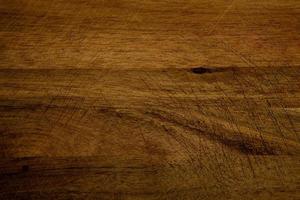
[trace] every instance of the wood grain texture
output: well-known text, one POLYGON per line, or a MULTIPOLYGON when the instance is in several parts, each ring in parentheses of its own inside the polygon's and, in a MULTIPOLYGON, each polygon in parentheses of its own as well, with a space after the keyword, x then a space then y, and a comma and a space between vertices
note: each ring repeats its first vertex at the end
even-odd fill
POLYGON ((258 1, 236 0, 228 1, 180 0, 146 1, 128 0, 98 1, 82 0, 0 0, 0 199, 188 199, 300 199, 300 191, 300 3, 296 0, 270 0, 258 1))

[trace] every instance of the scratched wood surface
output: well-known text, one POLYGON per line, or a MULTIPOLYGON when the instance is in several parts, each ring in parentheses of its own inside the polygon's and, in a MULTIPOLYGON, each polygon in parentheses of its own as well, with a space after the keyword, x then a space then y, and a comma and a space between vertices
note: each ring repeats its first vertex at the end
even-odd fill
POLYGON ((300 2, 296 0, 235 0, 229 1, 179 0, 173 1, 139 0, 0 0, 0 199, 188 199, 300 199, 300 2))

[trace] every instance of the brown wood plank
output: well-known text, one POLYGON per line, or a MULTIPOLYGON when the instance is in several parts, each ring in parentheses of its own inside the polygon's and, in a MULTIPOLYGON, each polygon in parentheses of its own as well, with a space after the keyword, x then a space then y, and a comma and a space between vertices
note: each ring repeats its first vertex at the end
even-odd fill
POLYGON ((14 0, 1 0, 1 19, 0 23, 2 40, 0 66, 6 68, 114 68, 118 67, 127 68, 157 68, 174 67, 178 68, 202 65, 215 66, 287 66, 300 66, 299 46, 300 8, 298 0, 256 0, 252 1, 238 0, 229 1, 217 0, 212 1, 196 0, 159 1, 151 0, 144 1, 128 0, 106 0, 102 1, 82 0, 46 0, 42 1, 14 0))
POLYGON ((106 1, 76 0, 10 1, 0 0, 0 199, 281 199, 300 199, 300 193, 300 39, 300 4, 297 0, 277 1, 246 1, 242 0, 226 1, 180 0, 146 1, 126 0, 106 1))

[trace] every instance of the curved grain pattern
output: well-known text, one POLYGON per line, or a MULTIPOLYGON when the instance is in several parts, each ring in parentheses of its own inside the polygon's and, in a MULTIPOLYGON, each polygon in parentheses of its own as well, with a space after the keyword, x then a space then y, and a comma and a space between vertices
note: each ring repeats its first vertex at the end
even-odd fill
POLYGON ((131 0, 101 1, 79 0, 0 1, 0 199, 298 199, 300 194, 300 104, 299 3, 293 0, 283 1, 193 1, 139 1, 131 0))

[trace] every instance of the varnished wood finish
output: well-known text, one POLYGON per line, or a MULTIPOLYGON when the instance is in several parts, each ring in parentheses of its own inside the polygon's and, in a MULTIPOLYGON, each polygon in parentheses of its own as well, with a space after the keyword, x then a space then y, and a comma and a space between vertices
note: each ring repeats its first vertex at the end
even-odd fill
POLYGON ((148 1, 126 0, 109 1, 75 0, 0 0, 0 199, 205 199, 300 199, 300 41, 300 2, 296 0, 269 0, 259 1, 235 0, 231 1, 177 0, 148 1))

